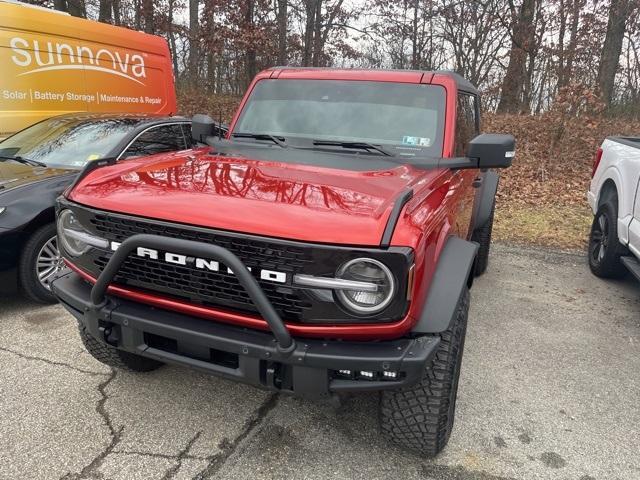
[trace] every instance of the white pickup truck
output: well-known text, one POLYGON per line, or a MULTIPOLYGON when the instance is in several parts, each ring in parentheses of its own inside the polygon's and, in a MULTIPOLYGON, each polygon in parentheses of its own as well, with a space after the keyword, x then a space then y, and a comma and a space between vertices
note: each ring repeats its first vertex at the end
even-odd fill
POLYGON ((588 198, 589 204, 594 214, 594 218, 590 235, 588 252, 591 271, 599 277, 611 278, 623 276, 629 270, 636 278, 640 279, 640 198, 638 194, 640 185, 640 138, 622 137, 608 137, 598 150, 594 160, 592 176, 588 198))

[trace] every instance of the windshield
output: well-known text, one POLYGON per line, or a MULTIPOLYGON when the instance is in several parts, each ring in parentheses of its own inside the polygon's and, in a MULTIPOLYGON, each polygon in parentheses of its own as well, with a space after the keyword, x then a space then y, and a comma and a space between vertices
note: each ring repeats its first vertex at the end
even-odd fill
POLYGON ((324 141, 361 142, 392 147, 398 153, 409 148, 420 151, 424 155, 441 156, 442 152, 445 92, 442 87, 430 85, 366 81, 313 80, 280 79, 259 81, 253 90, 235 128, 234 133, 257 133, 268 134, 286 138, 305 138, 324 141))
POLYGON ((139 119, 128 118, 120 119, 80 118, 68 117, 58 118, 54 117, 36 124, 13 135, 0 143, 0 156, 17 156, 43 163, 50 167, 80 169, 89 161, 94 160, 108 156, 121 140, 135 128, 140 123, 139 119))

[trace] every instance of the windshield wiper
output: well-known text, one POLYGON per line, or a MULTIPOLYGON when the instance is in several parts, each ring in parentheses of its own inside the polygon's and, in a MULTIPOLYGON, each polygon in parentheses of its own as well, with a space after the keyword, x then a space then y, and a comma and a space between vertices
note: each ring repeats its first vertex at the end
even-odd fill
POLYGON ((284 141, 284 138, 275 136, 270 134, 262 133, 250 133, 241 132, 237 133, 233 133, 231 136, 241 138, 253 138, 259 140, 269 140, 273 142, 283 148, 288 148, 284 141))
POLYGON ((313 143, 314 146, 337 146, 345 148, 362 149, 367 151, 372 150, 377 152, 385 156, 396 156, 383 148, 370 143, 365 142, 353 141, 341 141, 319 140, 314 140, 313 143))
POLYGON ((0 159, 5 160, 13 160, 26 165, 44 167, 46 168, 47 166, 45 163, 34 160, 19 156, 8 156, 0 155, 0 159))

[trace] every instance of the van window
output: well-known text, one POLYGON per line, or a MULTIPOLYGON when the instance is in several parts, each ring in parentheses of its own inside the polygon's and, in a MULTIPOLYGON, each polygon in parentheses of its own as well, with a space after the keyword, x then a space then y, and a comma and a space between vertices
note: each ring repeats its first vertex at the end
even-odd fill
POLYGON ((470 140, 474 138, 479 132, 479 125, 477 116, 478 108, 476 95, 460 94, 458 96, 455 141, 455 156, 465 156, 467 147, 470 140))
POLYGON ((126 149, 121 158, 130 158, 180 150, 188 149, 181 124, 172 124, 170 125, 162 125, 151 128, 140 134, 134 142, 126 149))

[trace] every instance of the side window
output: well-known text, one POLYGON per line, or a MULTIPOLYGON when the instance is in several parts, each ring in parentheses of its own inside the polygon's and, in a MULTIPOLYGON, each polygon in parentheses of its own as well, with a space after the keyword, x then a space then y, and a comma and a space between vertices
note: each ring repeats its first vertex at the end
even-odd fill
POLYGON ((181 123, 171 125, 162 125, 151 128, 139 135, 123 154, 121 158, 129 158, 179 150, 183 150, 187 148, 181 123))
POLYGON ((182 125, 182 129, 185 140, 186 146, 186 148, 193 148, 193 142, 192 137, 191 124, 189 123, 185 123, 183 124, 182 125))
POLYGON ((479 133, 479 124, 477 116, 478 108, 477 101, 477 97, 473 95, 463 94, 458 95, 457 113, 455 139, 455 156, 465 156, 468 142, 479 133))

